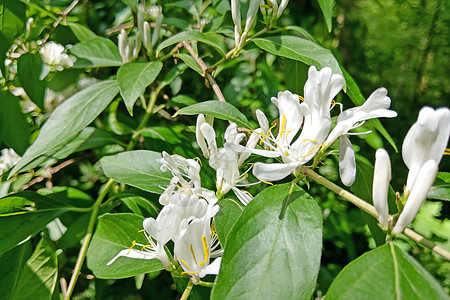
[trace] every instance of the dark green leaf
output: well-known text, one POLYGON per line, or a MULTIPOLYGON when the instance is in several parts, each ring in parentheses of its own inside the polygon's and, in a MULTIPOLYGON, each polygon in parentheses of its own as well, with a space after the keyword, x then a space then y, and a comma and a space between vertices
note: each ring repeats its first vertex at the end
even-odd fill
POLYGON ((118 93, 118 88, 115 81, 105 81, 96 84, 76 94, 57 107, 41 129, 39 135, 35 141, 27 150, 21 159, 11 172, 10 176, 21 169, 24 166, 36 158, 44 154, 48 153, 53 149, 68 142, 79 132, 93 121, 107 106, 118 93))
POLYGON ((6 91, 0 91, 0 138, 7 146, 13 148, 21 156, 29 146, 30 133, 30 127, 26 120, 19 103, 19 98, 6 91))
POLYGON ((433 199, 450 201, 450 173, 444 172, 439 172, 436 177, 436 180, 434 184, 430 189, 428 193, 427 198, 433 199))
POLYGON ((198 31, 184 31, 173 36, 165 40, 157 47, 156 52, 156 56, 158 56, 161 50, 167 47, 178 43, 184 41, 198 41, 209 45, 213 47, 217 50, 224 56, 226 52, 226 48, 222 47, 223 41, 218 37, 214 35, 207 35, 202 33, 198 31))
POLYGON ((143 217, 133 214, 123 214, 106 214, 99 217, 99 222, 87 253, 87 265, 94 273, 96 277, 104 279, 112 278, 116 279, 129 277, 163 269, 162 265, 158 259, 148 260, 134 259, 123 257, 119 258, 112 264, 108 266, 106 264, 118 254, 122 250, 130 248, 134 241, 144 245, 148 243, 143 232, 139 232, 142 228, 143 217))
POLYGON ((175 57, 179 58, 185 63, 192 69, 198 73, 199 75, 204 76, 204 72, 201 69, 196 62, 193 57, 188 54, 183 53, 179 53, 174 55, 175 57))
POLYGON ((324 16, 325 20, 328 30, 328 32, 331 32, 332 28, 332 12, 334 1, 335 0, 317 0, 318 3, 321 9, 324 16))
POLYGON ((17 72, 18 78, 22 86, 29 97, 41 110, 44 110, 44 100, 46 85, 46 81, 40 80, 40 76, 42 69, 43 64, 39 54, 31 54, 27 53, 20 56, 17 63, 17 72))
POLYGON ((83 25, 76 23, 69 23, 68 25, 77 39, 81 42, 87 41, 99 37, 87 27, 83 25))
POLYGON ((83 68, 101 67, 116 66, 120 66, 123 62, 117 47, 112 41, 106 38, 99 37, 84 41, 74 45, 72 49, 71 48, 71 53, 84 60, 78 61, 74 64, 74 67, 83 68))
POLYGON ((157 160, 161 159, 161 154, 157 152, 142 150, 123 152, 116 155, 104 157, 100 160, 101 165, 105 175, 121 183, 127 184, 144 190, 150 192, 159 194, 163 192, 162 188, 168 185, 172 177, 169 172, 162 172, 160 169, 161 163, 157 160))
POLYGON ((334 281, 327 292, 326 299, 406 299, 418 299, 435 300, 450 299, 436 280, 418 263, 410 256, 392 243, 390 243, 366 253, 346 266, 334 281))
POLYGON ((290 183, 267 188, 253 199, 245 209, 243 213, 229 234, 222 260, 221 270, 217 278, 212 294, 212 299, 310 299, 314 289, 319 269, 322 244, 322 218, 320 209, 317 204, 304 190, 295 186, 289 196, 290 183))
POLYGON ((0 270, 0 290, 4 298, 9 300, 24 299, 51 299, 52 295, 57 283, 58 272, 57 257, 55 252, 45 238, 42 238, 30 258, 29 255, 30 251, 28 242, 0 256, 0 260, 2 267, 0 270))
POLYGON ((117 196, 133 213, 146 217, 151 217, 156 218, 160 210, 155 206, 155 204, 141 196, 126 193, 117 196))
MULTIPOLYGON (((320 69, 324 67, 330 67, 333 71, 333 73, 343 75, 338 63, 332 53, 328 50, 309 40, 294 36, 272 36, 274 37, 257 38, 252 40, 258 47, 275 55, 284 57, 295 60, 299 60, 308 65, 313 65, 320 69)), ((347 87, 344 84, 344 89, 347 87)))
POLYGON ((239 126, 250 128, 251 127, 246 117, 235 107, 231 104, 224 102, 213 100, 199 103, 183 108, 177 112, 174 116, 181 115, 197 115, 201 113, 207 115, 208 115, 224 120, 228 120, 234 122, 239 126))
POLYGON ((117 75, 117 80, 120 90, 120 92, 125 102, 125 104, 131 116, 132 114, 133 106, 138 97, 143 94, 147 86, 149 86, 156 78, 161 70, 162 66, 162 62, 136 63, 131 62, 123 65, 119 68, 117 75))
POLYGON ((64 210, 50 210, 23 212, 0 215, 0 240, 2 241, 0 244, 0 253, 3 253, 15 247, 22 241, 29 236, 33 236, 43 229, 48 223, 66 211, 64 210))

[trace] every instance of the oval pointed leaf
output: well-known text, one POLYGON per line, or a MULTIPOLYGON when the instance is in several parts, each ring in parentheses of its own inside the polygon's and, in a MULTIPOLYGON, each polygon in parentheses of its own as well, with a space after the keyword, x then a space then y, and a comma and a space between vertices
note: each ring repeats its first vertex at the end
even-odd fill
POLYGON ((114 279, 130 277, 140 274, 161 270, 163 267, 160 261, 156 259, 148 260, 135 259, 124 257, 120 257, 112 264, 108 266, 106 264, 117 255, 120 251, 130 248, 134 241, 139 244, 145 245, 149 243, 147 242, 144 233, 140 232, 143 229, 142 224, 144 217, 134 214, 122 213, 120 214, 105 214, 99 217, 99 222, 87 253, 87 265, 94 273, 96 277, 104 279, 114 278, 114 279))
POLYGON ((41 58, 39 54, 31 54, 27 53, 20 56, 17 63, 17 72, 18 78, 22 86, 29 97, 41 110, 44 110, 44 100, 46 85, 45 81, 40 80, 40 76, 42 69, 43 64, 41 58))
POLYGON ((445 292, 436 280, 416 261, 410 256, 391 242, 366 253, 352 262, 344 268, 334 281, 327 292, 326 299, 398 299, 423 299, 430 300, 449 299, 445 292))
POLYGON ((21 159, 11 172, 10 176, 19 171, 24 166, 36 158, 65 143, 72 139, 75 135, 88 125, 104 110, 117 94, 119 90, 116 81, 105 81, 93 85, 86 89, 79 92, 58 106, 41 129, 39 135, 33 144, 27 150, 21 159))
POLYGON ((225 49, 220 46, 224 43, 221 39, 216 36, 211 35, 207 35, 198 31, 184 31, 169 38, 165 40, 157 47, 156 52, 156 56, 158 56, 161 50, 167 47, 178 43, 184 41, 198 41, 209 45, 213 47, 224 56, 225 56, 226 49, 225 49))
POLYGON ((123 64, 122 59, 118 50, 117 46, 110 40, 106 38, 99 37, 87 40, 74 45, 70 52, 82 60, 77 60, 73 67, 81 68, 98 67, 119 66, 123 64))
POLYGON ((212 299, 311 299, 319 270, 322 244, 322 218, 320 209, 317 204, 305 191, 298 187, 294 187, 291 195, 288 194, 292 184, 284 184, 268 188, 256 196, 245 209, 242 215, 229 234, 223 255, 221 269, 212 292, 212 299))
POLYGON ((228 120, 233 122, 240 126, 251 128, 251 127, 246 117, 235 107, 232 104, 215 100, 212 100, 199 103, 183 108, 177 112, 174 116, 181 115, 197 115, 201 113, 207 115, 208 115, 224 120, 228 120))
POLYGON ((81 24, 73 23, 68 23, 68 25, 77 39, 81 42, 87 41, 95 38, 100 37, 97 35, 87 27, 81 24))
POLYGON ((133 106, 138 97, 143 94, 147 86, 151 84, 156 78, 161 70, 162 66, 162 62, 136 63, 127 63, 121 66, 118 71, 117 76, 117 80, 119 87, 121 95, 131 116, 132 114, 133 106))
POLYGON ((334 0, 317 0, 318 3, 322 11, 327 26, 328 32, 331 32, 332 26, 332 12, 333 8, 334 0))
POLYGON ((284 57, 295 60, 301 61, 308 65, 313 65, 320 69, 324 67, 330 67, 333 71, 333 73, 343 75, 343 74, 336 59, 330 51, 309 40, 294 36, 272 36, 274 37, 257 38, 252 40, 258 47, 275 55, 284 57))
POLYGON ((149 192, 160 194, 164 191, 162 187, 168 186, 172 177, 171 172, 164 172, 160 171, 161 163, 157 160, 161 160, 161 154, 157 152, 142 150, 123 152, 116 155, 105 157, 100 160, 101 165, 105 175, 119 182, 133 186, 149 192))

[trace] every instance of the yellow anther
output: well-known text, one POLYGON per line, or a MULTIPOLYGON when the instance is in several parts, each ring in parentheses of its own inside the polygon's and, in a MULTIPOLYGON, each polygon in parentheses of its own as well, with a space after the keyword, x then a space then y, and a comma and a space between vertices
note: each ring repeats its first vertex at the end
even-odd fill
MULTIPOLYGON (((264 181, 261 179, 255 176, 259 181, 266 184, 273 185, 271 182, 264 181)), ((245 191, 243 192, 248 192, 246 191, 245 191)))
POLYGON ((299 95, 298 96, 301 101, 305 101, 304 97, 303 97, 299 95))
POLYGON ((132 245, 129 249, 129 250, 127 254, 128 255, 133 247, 135 247, 136 243, 136 242, 134 239, 132 242, 132 245))
POLYGON ((190 246, 190 250, 196 264, 197 264, 196 258, 194 253, 192 243, 190 246))
POLYGON ((444 151, 444 155, 450 155, 450 148, 448 148, 444 151))
POLYGON ((307 141, 312 142, 317 142, 317 140, 307 139, 305 139, 300 142, 303 142, 307 141))
POLYGON ((178 261, 183 263, 190 271, 191 269, 185 261, 181 259, 178 259, 178 261))
POLYGON ((137 231, 140 233, 145 231, 145 229, 143 229, 141 230, 137 231))
POLYGON ((187 274, 198 274, 202 271, 191 271, 187 272, 189 271, 185 271, 181 273, 182 275, 187 274))
POLYGON ((153 246, 151 245, 143 245, 141 249, 141 251, 145 249, 146 247, 153 248, 153 246))
POLYGON ((204 253, 204 259, 201 263, 200 261, 200 264, 202 267, 206 261, 207 263, 207 261, 209 257, 209 249, 205 235, 203 235, 201 236, 203 245, 204 253))

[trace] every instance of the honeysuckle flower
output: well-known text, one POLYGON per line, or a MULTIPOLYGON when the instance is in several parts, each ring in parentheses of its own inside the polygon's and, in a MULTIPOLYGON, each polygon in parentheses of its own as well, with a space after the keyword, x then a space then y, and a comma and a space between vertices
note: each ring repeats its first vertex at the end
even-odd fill
POLYGON ((211 259, 222 254, 222 250, 216 250, 219 245, 217 237, 214 232, 210 229, 210 220, 203 220, 196 218, 184 219, 180 226, 181 227, 179 235, 174 244, 174 257, 179 263, 185 274, 189 274, 194 282, 198 282, 199 279, 209 274, 217 275, 220 269, 221 257, 216 258, 212 263, 210 263, 211 259))
POLYGON ((65 51, 65 47, 52 41, 49 42, 45 43, 39 52, 44 63, 50 66, 55 68, 57 70, 62 70, 66 67, 73 67, 73 61, 67 54, 63 53, 65 51))
POLYGON ((440 108, 436 110, 430 107, 423 107, 419 113, 418 120, 412 125, 405 138, 402 147, 402 153, 403 159, 409 170, 405 192, 406 195, 414 189, 414 186, 419 183, 418 179, 421 168, 427 161, 432 160, 439 164, 448 143, 450 131, 450 110, 447 108, 440 108))
POLYGON ((6 148, 1 150, 0 159, 0 175, 7 171, 15 165, 17 164, 17 162, 22 158, 11 148, 6 148))
POLYGON ((438 170, 438 163, 433 160, 429 160, 421 166, 420 170, 419 170, 414 184, 406 202, 406 203, 392 232, 393 235, 397 235, 403 232, 403 231, 413 220, 417 214, 421 206, 425 200, 428 192, 430 188, 433 184, 437 174, 438 170))
POLYGON ((253 197, 248 193, 239 189, 238 187, 247 186, 246 179, 248 170, 241 175, 239 169, 251 153, 240 149, 252 149, 257 145, 259 133, 255 132, 251 134, 245 147, 238 145, 246 135, 237 131, 237 124, 231 123, 227 128, 225 134, 225 143, 223 148, 217 148, 215 129, 210 124, 206 122, 204 116, 200 114, 197 120, 197 127, 196 132, 197 142, 205 157, 209 159, 209 165, 216 170, 216 186, 219 194, 224 195, 229 191, 233 190, 239 200, 246 206, 251 201, 253 197))
MULTIPOLYGON (((338 116, 337 123, 329 135, 324 144, 323 148, 328 148, 339 136, 341 139, 340 144, 347 148, 340 147, 339 158, 339 164, 341 172, 341 180, 346 186, 350 186, 355 181, 356 169, 356 164, 354 160, 354 154, 353 147, 348 138, 344 135, 351 134, 349 131, 364 124, 364 121, 375 118, 383 117, 392 118, 397 116, 397 112, 388 109, 390 106, 391 101, 389 97, 387 97, 387 90, 384 88, 379 88, 371 94, 367 100, 363 105, 345 110, 338 116)), ((351 133, 353 134, 364 134, 370 132, 365 132, 363 133, 351 133)))
MULTIPOLYGON (((276 0, 268 0, 268 6, 271 8, 273 17, 271 18, 274 20, 279 18, 283 12, 287 5, 289 1, 287 0, 282 0, 279 6, 276 0)), ((261 6, 261 9, 264 10, 264 8, 265 7, 261 6)))
POLYGON ((262 1, 263 0, 250 0, 250 2, 246 17, 246 22, 244 32, 248 33, 256 18, 257 13, 262 1))
POLYGON ((263 133, 260 142, 266 150, 257 149, 249 151, 256 154, 268 157, 281 157, 283 163, 254 163, 253 174, 261 180, 270 181, 281 180, 314 157, 325 140, 331 128, 331 122, 330 109, 332 100, 343 87, 344 80, 341 75, 333 74, 331 68, 323 68, 320 72, 312 65, 309 70, 309 76, 304 88, 305 96, 304 102, 300 103, 299 96, 287 91, 279 93, 277 98, 273 97, 272 102, 278 107, 280 126, 276 139, 270 131, 268 120, 262 112, 257 111, 257 118, 263 133), (303 125, 303 128, 298 138, 293 140, 303 125))
POLYGON ((231 11, 233 23, 235 24, 234 31, 235 29, 235 46, 236 48, 239 44, 240 40, 240 35, 242 32, 241 18, 239 0, 231 0, 231 11))
MULTIPOLYGON (((110 265, 116 261, 119 257, 123 257, 148 260, 153 259, 159 259, 165 268, 169 267, 170 263, 169 259, 164 249, 164 245, 170 240, 169 234, 171 232, 166 229, 164 225, 169 224, 168 222, 169 220, 149 222, 147 218, 143 221, 144 233, 147 239, 148 243, 147 245, 143 245, 135 243, 128 249, 121 250, 116 256, 107 263, 107 265, 110 265), (134 249, 135 245, 141 247, 141 250, 134 249)), ((171 215, 166 214, 167 217, 171 215)))
POLYGON ((130 62, 136 59, 138 56, 141 46, 142 40, 141 42, 141 37, 139 33, 134 37, 129 38, 127 32, 123 29, 122 29, 118 36, 118 49, 124 63, 130 62))
POLYGON ((384 149, 381 148, 376 151, 375 160, 373 183, 373 187, 372 196, 374 206, 378 214, 378 220, 380 227, 384 230, 388 229, 388 217, 389 212, 388 207, 388 197, 389 183, 391 179, 391 165, 389 156, 388 152, 384 149))

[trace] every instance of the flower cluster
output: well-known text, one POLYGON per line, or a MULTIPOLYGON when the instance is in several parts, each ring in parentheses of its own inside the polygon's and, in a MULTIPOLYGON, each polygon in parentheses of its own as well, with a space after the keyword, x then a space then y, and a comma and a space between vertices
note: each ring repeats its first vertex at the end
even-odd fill
POLYGON ((219 209, 214 192, 202 188, 200 184, 200 167, 197 161, 174 155, 170 155, 164 152, 161 161, 161 171, 169 170, 173 175, 170 184, 160 198, 160 202, 164 205, 156 219, 148 218, 143 221, 144 233, 148 241, 148 245, 141 245, 141 250, 134 249, 135 243, 131 248, 120 251, 108 264, 112 264, 119 257, 124 257, 142 259, 159 259, 165 267, 170 270, 174 264, 178 263, 183 270, 183 274, 188 274, 194 282, 208 274, 218 274, 220 266, 222 250, 219 248, 219 244, 212 220, 219 209), (173 257, 166 252, 165 246, 171 239, 174 244, 173 257))
MULTIPOLYGON (((426 198, 428 191, 433 184, 438 170, 438 166, 448 143, 450 132, 450 110, 447 108, 442 108, 435 110, 429 107, 425 107, 420 110, 417 122, 409 130, 404 140, 402 148, 402 153, 403 159, 409 170, 408 176, 403 198, 406 203, 400 203, 404 206, 392 231, 392 235, 399 235, 412 222, 426 198)), ((378 149, 376 153, 373 188, 373 202, 379 216, 378 220, 381 228, 386 231, 389 227, 389 216, 387 199, 389 183, 391 178, 391 168, 389 156, 386 150, 382 149, 378 149)))
POLYGON ((45 43, 39 52, 42 58, 42 60, 46 65, 50 66, 51 70, 57 70, 61 71, 65 68, 73 66, 73 62, 69 55, 65 53, 65 47, 52 41, 45 43))
POLYGON ((6 148, 1 150, 0 157, 0 175, 7 171, 15 165, 22 158, 11 148, 6 148))

